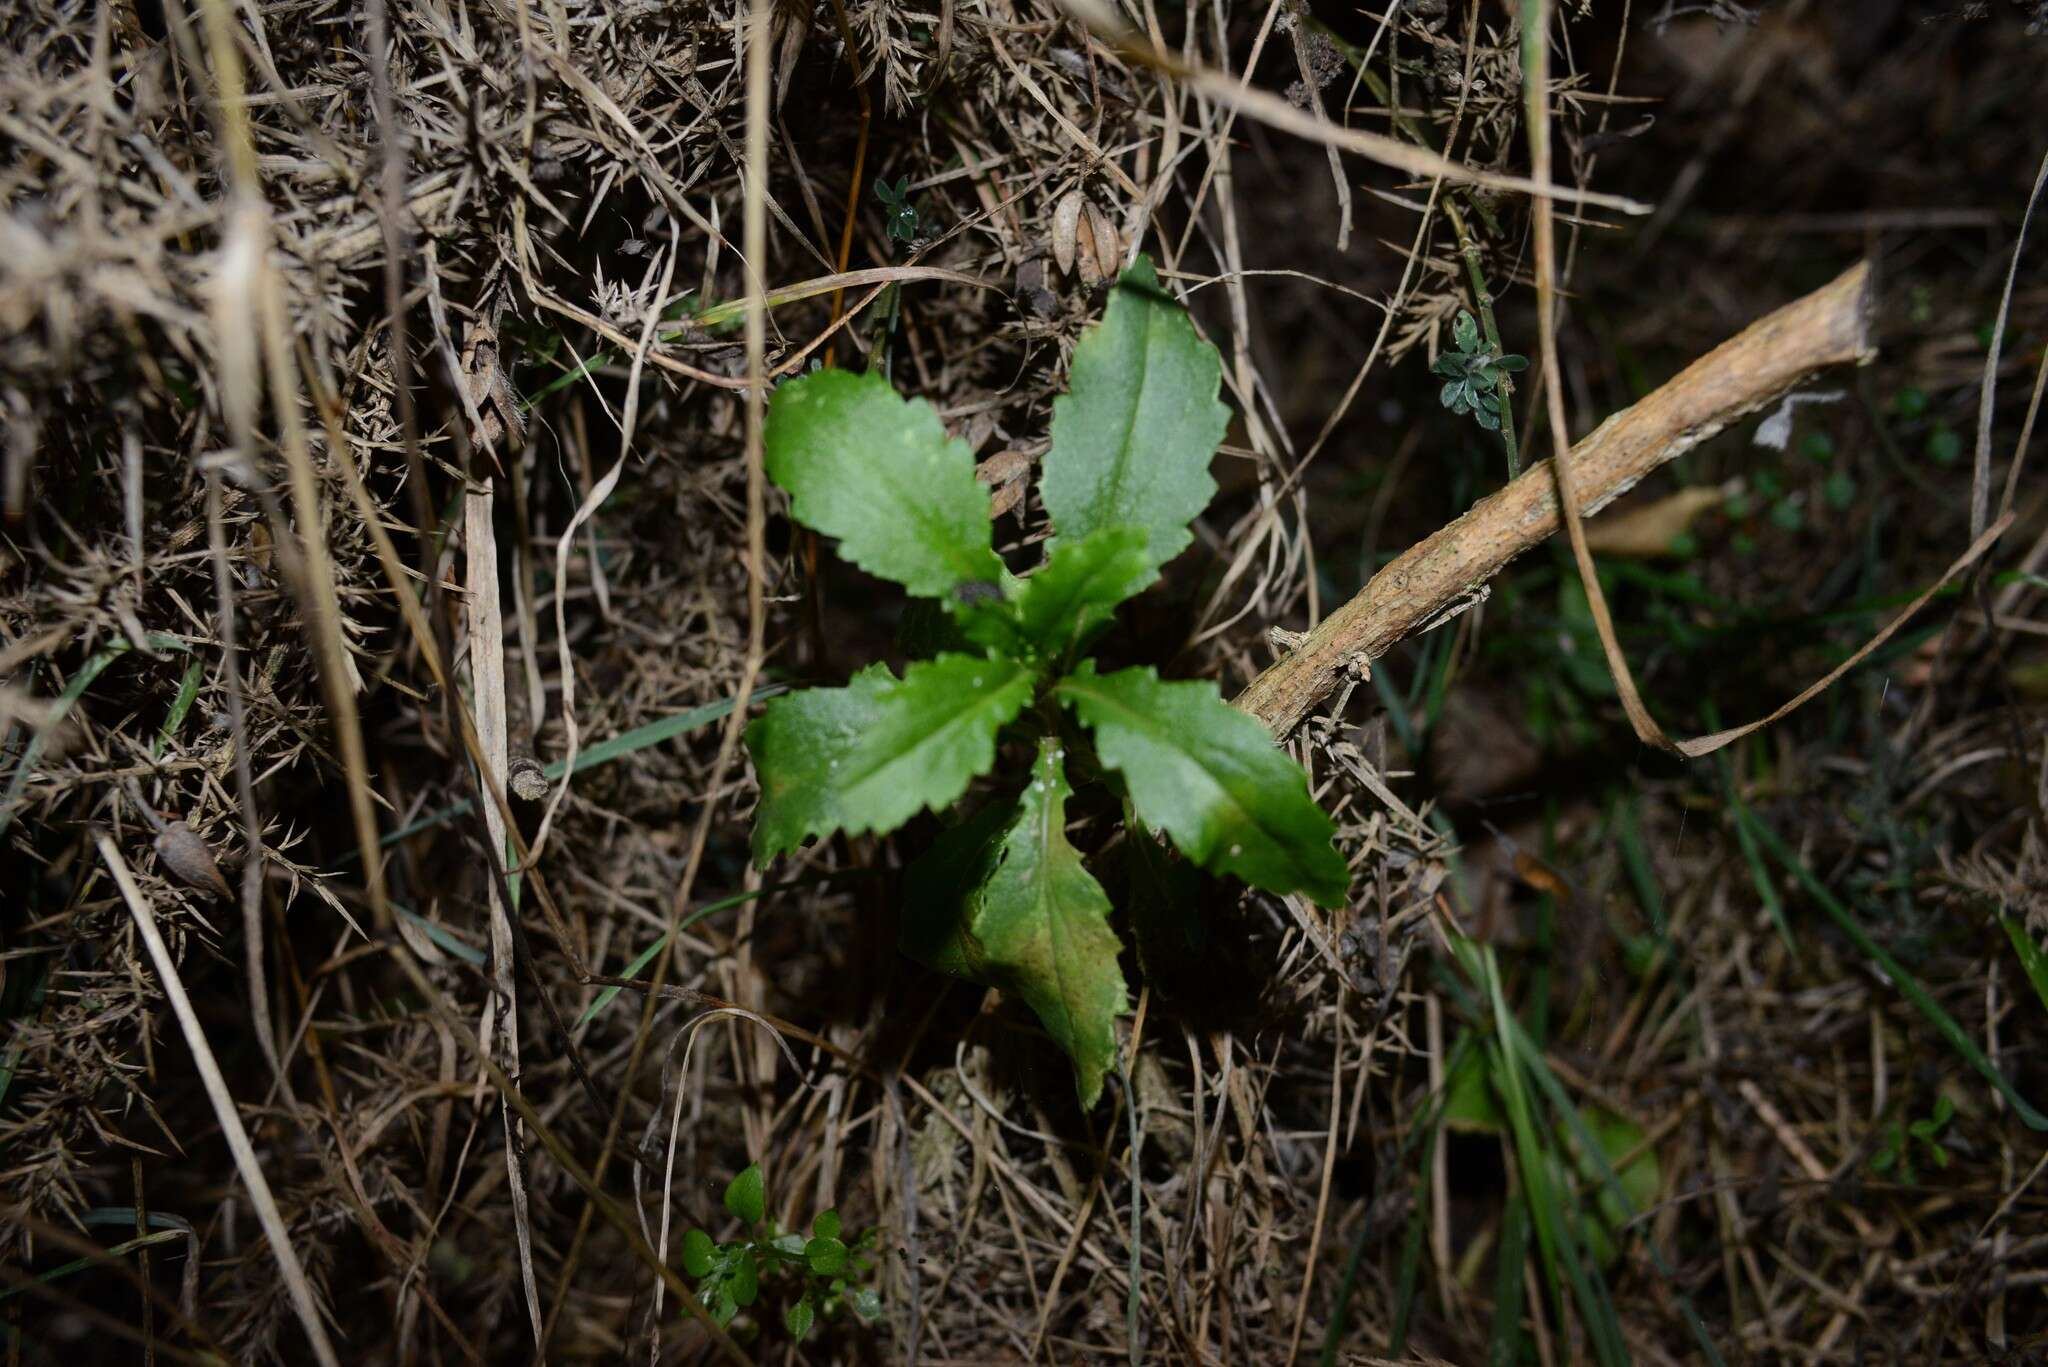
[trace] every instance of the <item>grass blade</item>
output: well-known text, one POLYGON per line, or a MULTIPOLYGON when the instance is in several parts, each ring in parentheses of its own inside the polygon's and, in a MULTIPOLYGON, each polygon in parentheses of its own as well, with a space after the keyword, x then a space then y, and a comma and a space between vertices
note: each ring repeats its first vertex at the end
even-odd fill
MULTIPOLYGON (((803 887, 875 875, 870 870, 849 870, 795 879, 743 892, 709 903, 693 912, 676 925, 679 934, 713 913, 740 905, 757 897, 803 887)), ((666 932, 626 964, 618 977, 631 978, 644 971, 669 943, 666 932)), ((624 990, 619 986, 611 985, 604 988, 574 1023, 571 1029, 580 1030, 606 1008, 624 990)))
POLYGON ((159 756, 178 731, 196 698, 203 669, 203 661, 195 657, 188 664, 181 678, 179 688, 174 697, 161 730, 151 747, 151 758, 159 756))
POLYGON ((1504 1209, 1495 1285, 1495 1305, 1487 1358, 1488 1367, 1516 1367, 1520 1360, 1521 1322, 1523 1301, 1524 1270, 1529 1224, 1526 1208, 1521 1201, 1509 1200, 1504 1209))
POLYGON ((2048 956, 2020 922, 2010 917, 2000 916, 2000 922, 2013 946, 2024 970, 2044 1008, 2048 1010, 2048 956))
POLYGON ((1498 1038, 1488 1042, 1487 1055, 1497 1086, 1505 1102, 1531 1216, 1555 1301, 1558 1321, 1564 1323, 1561 1286, 1568 1283, 1590 1336, 1595 1354, 1603 1367, 1620 1367, 1629 1360, 1606 1289, 1589 1278, 1553 1177, 1564 1169, 1540 1135, 1522 1075, 1521 1057, 1514 1047, 1515 1022, 1506 1005, 1497 962, 1489 947, 1481 947, 1479 953, 1498 1038))
POLYGON ((1750 815, 1748 821, 1758 841, 1788 869, 1857 948, 1867 955, 1961 1057, 2001 1094, 2026 1126, 2034 1131, 2048 1131, 2048 1118, 2026 1101, 1946 1011, 1933 998, 1907 969, 1864 930, 1851 914, 1767 825, 1750 815))
MULTIPOLYGON (((57 697, 47 723, 31 732, 20 754, 4 794, 0 796, 0 834, 4 834, 14 819, 23 793, 45 748, 48 737, 93 682, 115 659, 133 648, 129 642, 123 640, 112 643, 88 659, 57 697)), ((151 648, 184 651, 190 649, 185 643, 165 634, 153 633, 144 638, 151 648)))
MULTIPOLYGON (((580 752, 573 772, 578 774, 636 752, 665 742, 729 715, 734 700, 729 698, 636 727, 580 752)), ((387 848, 412 836, 471 813, 474 806, 472 799, 463 799, 425 815, 386 834, 379 843, 387 848)), ((763 700, 787 691, 787 685, 764 685, 753 690, 754 699, 763 700)), ((566 766, 559 760, 544 767, 543 775, 550 784, 562 778, 566 766)), ((337 858, 329 867, 331 871, 342 870, 360 859, 359 852, 351 851, 337 858)))

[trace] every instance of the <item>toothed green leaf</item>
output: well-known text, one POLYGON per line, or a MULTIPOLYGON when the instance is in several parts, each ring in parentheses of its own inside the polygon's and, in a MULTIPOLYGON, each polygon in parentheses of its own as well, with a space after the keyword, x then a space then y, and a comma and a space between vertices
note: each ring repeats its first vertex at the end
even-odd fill
POLYGON ((953 905, 958 931, 949 944, 958 947, 957 971, 1022 998, 1074 1062, 1080 1100, 1091 1107, 1099 1097, 1104 1076, 1116 1063, 1115 1017, 1128 1008, 1127 989, 1118 964, 1120 945, 1108 922, 1110 901, 1065 835, 1065 808, 1070 792, 1056 739, 1042 740, 1037 761, 993 857, 970 858, 965 872, 978 881, 961 888, 953 905))
POLYGON ((1119 603, 1145 589, 1158 575, 1147 554, 1147 536, 1140 528, 1103 527, 1082 539, 1057 543, 1046 566, 1015 589, 1012 600, 983 603, 966 618, 964 629, 970 639, 1006 653, 1033 660, 1051 659, 1088 636, 1093 629, 1109 619, 1119 603))
POLYGON ((808 690, 773 699, 745 735, 763 788, 754 831, 754 857, 760 865, 814 837, 844 829, 849 834, 889 832, 925 808, 942 808, 961 796, 972 778, 987 771, 993 760, 997 730, 1014 718, 1031 697, 1035 678, 1025 666, 1006 659, 948 655, 911 665, 900 682, 878 665, 862 672, 846 688, 808 690))
POLYGON ((1216 488, 1208 467, 1226 429, 1230 410, 1217 399, 1222 366, 1215 348, 1198 337, 1184 310, 1161 290, 1149 260, 1141 256, 1122 276, 1109 301, 1103 320, 1085 333, 1074 351, 1070 393, 1055 399, 1051 446, 1042 461, 1041 494, 1060 539, 1079 540, 1104 527, 1127 526, 1145 531, 1147 564, 1156 568, 1176 556, 1192 539, 1187 524, 1205 508, 1216 488))
POLYGON ((975 480, 973 454, 964 442, 948 437, 935 411, 925 401, 901 399, 882 375, 826 369, 783 383, 772 396, 764 433, 766 473, 792 496, 791 514, 806 527, 840 539, 840 555, 872 574, 895 581, 914 594, 942 598, 964 583, 997 581, 1002 568, 990 545, 991 517, 989 490, 975 480))
POLYGON ((1150 667, 1097 675, 1091 662, 1056 685, 1056 693, 1094 733, 1100 761, 1122 774, 1136 812, 1147 824, 1164 831, 1187 857, 1215 872, 1227 873, 1274 893, 1303 891, 1325 906, 1340 906, 1348 891, 1348 869, 1333 845, 1334 825, 1309 795, 1302 768, 1275 747, 1270 733, 1251 717, 1228 706, 1209 682, 1161 682, 1150 667))

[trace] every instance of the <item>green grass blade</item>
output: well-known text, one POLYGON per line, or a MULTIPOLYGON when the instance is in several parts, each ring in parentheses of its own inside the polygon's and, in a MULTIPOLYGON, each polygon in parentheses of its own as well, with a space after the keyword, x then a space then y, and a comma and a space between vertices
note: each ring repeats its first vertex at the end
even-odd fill
POLYGON ((107 1249, 101 1255, 82 1257, 35 1275, 4 1289, 0 1289, 0 1303, 27 1291, 33 1286, 48 1284, 137 1250, 153 1245, 191 1237, 191 1230, 170 1228, 134 1238, 107 1249))
POLYGON ((1659 939, 1668 942, 1667 917, 1664 902, 1640 828, 1636 803, 1628 797, 1617 793, 1611 827, 1614 831, 1626 874, 1638 901, 1659 939))
POLYGON ((575 365, 521 401, 521 407, 530 410, 555 393, 575 383, 588 375, 613 363, 618 358, 608 351, 599 350, 588 359, 575 365))
POLYGON ((1988 1059, 1969 1036, 1898 960, 1876 942, 1847 910, 1769 827, 1751 815, 1748 820, 1759 842, 1788 869, 1856 947, 1870 958, 1962 1058, 2001 1094, 2029 1129, 2048 1132, 2048 1118, 2026 1101, 2007 1078, 1988 1059))
POLYGON ((2044 1008, 2048 1010, 2048 952, 2044 952, 2021 923, 2011 917, 2001 916, 2000 922, 2013 946, 2024 970, 2044 1008))
MULTIPOLYGON (((1390 1330, 1388 1356, 1398 1358, 1405 1356, 1407 1339, 1418 1291, 1419 1274, 1429 1215, 1428 1201, 1418 1199, 1411 1214, 1398 1271, 1393 1320, 1390 1330)), ((1427 1190, 1427 1176, 1438 1136, 1433 1132, 1423 1149, 1418 1176, 1418 1190, 1427 1190)), ((1331 1331, 1325 1343, 1320 1367, 1333 1367, 1337 1360, 1336 1331, 1342 1320, 1341 1315, 1333 1318, 1331 1331)))
POLYGON ((486 965, 489 959, 485 952, 455 936, 445 927, 420 916, 409 909, 393 905, 400 917, 417 928, 438 947, 464 961, 478 967, 486 965))
MULTIPOLYGON (((669 740, 728 715, 735 700, 729 698, 628 730, 579 752, 574 772, 578 774, 669 740)), ((389 847, 420 832, 431 829, 472 812, 473 800, 464 799, 425 815, 384 835, 379 846, 389 847)), ((752 695, 755 700, 766 700, 787 691, 787 685, 775 684, 755 688, 752 695)), ((561 779, 566 766, 560 759, 544 767, 542 775, 551 783, 561 779)), ((359 852, 350 852, 336 859, 329 870, 346 868, 359 859, 359 852)))
MULTIPOLYGON (((47 737, 82 697, 87 688, 117 658, 133 648, 126 640, 112 643, 88 659, 54 701, 48 723, 31 733, 18 758, 4 794, 0 796, 0 835, 9 828, 18 810, 20 800, 46 746, 47 737)), ((167 635, 152 633, 144 638, 152 648, 185 651, 190 649, 185 643, 167 635)))
POLYGON ((1496 1039, 1488 1042, 1487 1055, 1506 1106, 1532 1222, 1542 1251, 1559 1323, 1563 1323, 1562 1285, 1569 1285, 1602 1367, 1622 1367, 1629 1359, 1606 1290, 1589 1279, 1554 1176, 1564 1168, 1539 1133, 1522 1074, 1521 1056, 1514 1046, 1515 1022, 1506 1005, 1497 962, 1489 947, 1481 947, 1480 956, 1496 1029, 1496 1039))
MULTIPOLYGON (((874 872, 867 870, 849 870, 833 873, 808 876, 747 891, 706 904, 684 918, 677 926, 677 933, 686 930, 713 913, 740 905, 757 897, 807 886, 874 876, 874 872)), ((628 962, 617 976, 630 979, 644 971, 664 949, 669 941, 665 933, 628 962)), ((572 1030, 579 1030, 608 1006, 623 989, 618 986, 606 986, 572 1025, 572 1030)))
POLYGON ((1677 1285, 1676 1273, 1653 1241, 1634 1223, 1639 1213, 1600 1144, 1554 1074, 1535 1041, 1517 1023, 1511 1022, 1512 1043, 1527 1073, 1544 1094, 1560 1122, 1572 1131, 1582 1153, 1589 1155, 1598 1172, 1604 1192, 1615 1198, 1624 1213, 1624 1223, 1616 1232, 1619 1239, 1640 1237, 1656 1271, 1670 1286, 1703 1358, 1714 1367, 1722 1367, 1723 1361, 1687 1293, 1677 1285))
MULTIPOLYGON (((97 1207, 84 1212, 78 1217, 81 1224, 89 1226, 111 1226, 133 1228, 137 1221, 137 1213, 134 1207, 97 1207)), ((196 1238, 196 1231, 188 1220, 178 1215, 159 1211, 147 1212, 144 1223, 152 1229, 179 1231, 196 1238)))
MULTIPOLYGON (((1722 779, 1726 803, 1735 819, 1736 834, 1755 887, 1795 964, 1799 956, 1782 900, 1760 852, 1752 827, 1755 820, 1740 792, 1728 752, 1725 748, 1716 758, 1722 779)), ((1710 726, 1719 724, 1710 714, 1710 726)))
POLYGON ((203 662, 195 657, 188 664, 181 678, 179 688, 167 713, 163 727, 151 747, 151 758, 159 756, 177 733, 196 698, 203 669, 203 662))
POLYGON ((1529 1225, 1526 1209, 1522 1202, 1510 1200, 1504 1209, 1496 1273, 1494 1313, 1487 1356, 1488 1367, 1517 1367, 1520 1357, 1524 1272, 1529 1225))

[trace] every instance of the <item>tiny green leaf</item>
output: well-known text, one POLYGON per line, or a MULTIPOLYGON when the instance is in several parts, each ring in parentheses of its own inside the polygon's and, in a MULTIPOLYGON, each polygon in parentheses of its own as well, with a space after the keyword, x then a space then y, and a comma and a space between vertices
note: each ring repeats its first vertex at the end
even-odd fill
POLYGON ((1929 459, 1938 464, 1946 465, 1953 464, 1960 459, 1963 448, 1962 438, 1954 429, 1945 424, 1938 424, 1928 435, 1925 448, 1929 459))
POLYGON ((763 782, 754 838, 755 858, 761 864, 815 836, 843 828, 848 834, 891 831, 921 810, 949 805, 993 762, 996 732, 1018 714, 1033 693, 1034 675, 1025 666, 1006 659, 947 655, 911 665, 900 682, 881 669, 866 670, 845 689, 804 691, 774 699, 747 731, 747 743, 763 782))
POLYGON ((691 1276, 701 1278, 711 1272, 713 1242, 703 1229, 693 1227, 684 1236, 681 1252, 683 1267, 691 1276))
POLYGON ((1497 358, 1494 363, 1497 368, 1510 372, 1521 372, 1527 369, 1529 361, 1526 356, 1510 353, 1497 358))
POLYGON ((1461 310, 1454 321, 1453 328, 1453 341, 1460 351, 1470 353, 1477 347, 1479 339, 1479 328, 1474 318, 1469 312, 1461 310))
POLYGON ((1348 893, 1349 871, 1332 844, 1335 826, 1309 795, 1303 770, 1274 745, 1271 734, 1253 718, 1228 706, 1209 682, 1161 682, 1150 667, 1097 675, 1091 662, 1055 686, 1057 694, 1095 734, 1101 762, 1121 772, 1140 818, 1164 832, 1193 861, 1278 894, 1303 890, 1325 907, 1341 905, 1348 893))
POLYGON ((719 1283, 706 1287, 700 1295, 700 1302, 704 1304, 715 1323, 722 1328, 728 1327, 738 1311, 738 1302, 725 1283, 719 1283))
POLYGON ((863 1321, 872 1321, 880 1316, 881 1310, 881 1301, 878 1293, 871 1288, 858 1288, 848 1300, 855 1312, 863 1321))
POLYGON ((848 1260, 848 1251, 845 1244, 836 1237, 813 1237, 805 1246, 805 1256, 810 1271, 821 1276, 836 1276, 845 1270, 848 1260))
POLYGON ((835 1210, 827 1210, 816 1217, 813 1222, 812 1233, 816 1238, 838 1238, 840 1233, 840 1218, 835 1210))
POLYGON ((724 1206, 728 1212, 749 1226, 759 1223, 765 1217, 765 1177, 761 1164, 756 1163, 748 1166, 729 1183, 724 1194, 724 1206))
POLYGON ((757 1298, 759 1283, 759 1267, 752 1250, 743 1250, 735 1260, 726 1286, 735 1304, 741 1307, 751 1306, 757 1298))
POLYGON ((1085 639, 1093 629, 1109 619, 1119 603, 1143 590, 1157 578, 1157 571, 1147 552, 1147 536, 1141 528, 1112 526, 1100 528, 1084 538, 1057 543, 1046 566, 1024 582, 1013 603, 991 603, 965 623, 966 635, 982 644, 1030 659, 1051 659, 1085 639))
POLYGON ((1217 399, 1222 364, 1214 347, 1199 338, 1184 310, 1162 292, 1149 260, 1142 256, 1122 276, 1102 320, 1086 332, 1074 350, 1070 393, 1055 399, 1050 448, 1042 460, 1041 495, 1061 540, 1081 540, 1102 527, 1127 526, 1147 532, 1146 557, 1153 568, 1169 561, 1193 540, 1187 524, 1205 508, 1216 488, 1208 467, 1226 429, 1230 410, 1217 399))
POLYGON ((773 393, 764 433, 765 469, 773 481, 792 495, 792 516, 811 529, 839 538, 841 556, 872 574, 898 582, 913 594, 942 598, 963 582, 997 580, 1001 566, 990 546, 991 518, 989 489, 975 480, 973 453, 964 442, 948 437, 935 411, 923 400, 904 401, 878 372, 854 373, 826 368, 784 383, 773 393))
POLYGON ((794 1340, 800 1342, 807 1337, 815 1322, 816 1311, 808 1295, 791 1304, 786 1310, 784 1320, 786 1330, 794 1340))

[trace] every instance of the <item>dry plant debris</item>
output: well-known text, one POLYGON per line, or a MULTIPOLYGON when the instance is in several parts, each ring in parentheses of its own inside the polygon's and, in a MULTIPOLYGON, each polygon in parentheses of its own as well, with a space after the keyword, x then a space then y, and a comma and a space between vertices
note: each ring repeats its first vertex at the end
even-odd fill
MULTIPOLYGON (((2048 1154, 2030 1105, 2048 1099, 2048 503, 2028 458, 2048 367, 2039 219, 2020 250, 2048 70, 2039 5, 1497 4, 1110 6, 1079 0, 676 4, 18 0, 0 12, 0 1314, 8 1361, 799 1361, 787 1322, 700 1306, 689 1239, 785 1238, 823 1212, 879 1234, 871 1287, 807 1262, 815 1303, 879 1310, 804 1323, 806 1361, 1686 1361, 2034 1361, 2048 1346, 2048 1154), (762 875, 747 860, 757 783, 734 739, 756 701, 908 654, 920 621, 768 500, 749 464, 761 387, 823 366, 888 375, 972 450, 1006 566, 1031 565, 1052 529, 1037 477, 1077 341, 1141 251, 1222 359, 1218 495, 1156 590, 1123 609, 1123 665, 1239 691, 1326 638, 1376 571, 1502 487, 1502 439, 1437 402, 1461 314, 1482 320, 1488 353, 1555 357, 1499 391, 1518 448, 1599 433, 1742 328, 1870 258, 1873 364, 1834 372, 1755 443, 1739 425, 1644 479, 1636 500, 1692 498, 1657 560, 1602 557, 1598 578, 1645 697, 1674 727, 1763 714, 1936 585, 1929 608, 1801 713, 1691 766, 1643 751, 1621 715, 1588 596, 1562 555, 1527 554, 1477 607, 1299 691, 1273 712, 1354 876, 1343 906, 1183 880, 1104 810, 1072 810, 1068 835, 1146 946, 1095 1108, 1027 1009, 928 973, 894 952, 904 870, 940 827, 818 842, 762 875), (756 1162, 774 1178, 753 1205, 719 1199, 756 1162), (1989 528, 1983 558, 1943 588, 1942 572, 1989 528)), ((1482 505, 1547 510, 1541 466, 1482 505)))

